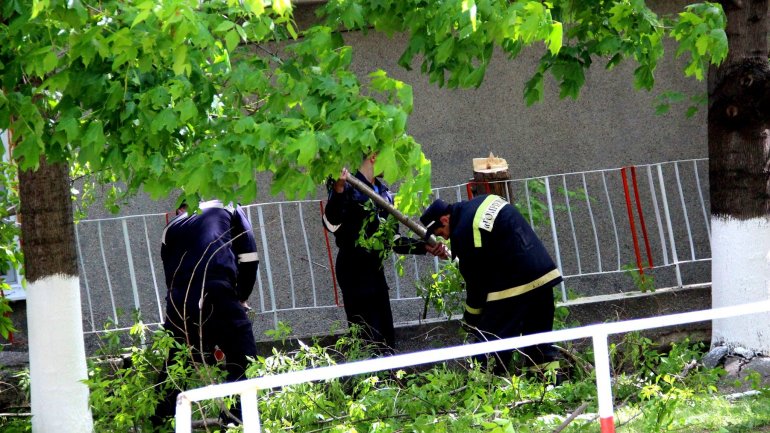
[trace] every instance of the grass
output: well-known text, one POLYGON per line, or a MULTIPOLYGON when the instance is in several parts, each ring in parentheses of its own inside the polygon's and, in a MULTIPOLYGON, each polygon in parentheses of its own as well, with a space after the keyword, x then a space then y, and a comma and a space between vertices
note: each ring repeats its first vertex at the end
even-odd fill
MULTIPOLYGON (((569 359, 570 381, 555 387, 548 385, 553 376, 553 371, 500 376, 494 375, 466 359, 406 370, 390 371, 259 391, 259 407, 262 429, 266 433, 291 432, 340 433, 598 433, 600 429, 597 415, 596 386, 590 349, 577 350, 573 347, 565 352, 564 367, 569 359), (560 430, 562 421, 580 406, 586 412, 560 430)), ((707 348, 703 343, 677 342, 664 349, 638 334, 628 334, 621 343, 611 346, 616 429, 618 433, 680 432, 685 433, 729 433, 770 432, 770 389, 757 372, 749 374, 739 381, 726 379, 724 368, 708 369, 698 362, 707 348), (722 394, 734 393, 736 389, 756 389, 760 394, 730 400, 722 394)), ((132 348, 132 363, 117 370, 107 370, 94 363, 90 383, 96 433, 147 431, 146 417, 154 408, 153 390, 157 364, 165 358, 162 348, 169 337, 156 336, 152 347, 132 348)), ((255 360, 249 369, 250 377, 294 371, 372 356, 357 338, 345 336, 332 346, 304 345, 292 352, 274 351, 273 355, 255 360)), ((29 431, 29 419, 0 415, 0 432, 19 433, 29 431)), ((206 381, 196 376, 198 370, 193 368, 174 369, 175 379, 185 389, 199 386, 206 381)), ((219 406, 208 402, 195 409, 195 418, 210 418, 218 414, 219 406)))
MULTIPOLYGON (((696 398, 681 405, 673 414, 673 421, 666 431, 686 433, 743 433, 770 432, 770 400, 765 393, 760 395, 731 400, 719 395, 705 398, 696 398)), ((638 419, 639 411, 620 410, 615 419, 619 425, 617 432, 640 433, 650 433, 645 428, 644 420, 638 419)))

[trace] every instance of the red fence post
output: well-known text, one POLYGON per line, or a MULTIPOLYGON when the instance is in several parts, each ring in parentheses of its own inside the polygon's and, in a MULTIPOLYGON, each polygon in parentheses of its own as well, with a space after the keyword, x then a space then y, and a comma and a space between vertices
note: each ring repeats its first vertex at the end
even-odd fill
MULTIPOLYGON (((326 228, 322 227, 324 234, 326 245, 328 258, 330 266, 333 285, 334 295, 335 301, 335 305, 340 306, 337 287, 336 278, 334 267, 334 261, 332 255, 328 234, 326 228)), ((322 219, 324 216, 324 208, 323 201, 319 200, 320 210, 322 219)))
POLYGON ((641 206, 638 189, 635 166, 631 166, 632 182, 633 184, 637 210, 639 217, 647 255, 648 259, 648 268, 652 269, 653 265, 651 250, 645 222, 641 206))
POLYGON ((640 275, 644 276, 644 274, 636 231, 633 215, 626 171, 626 167, 621 168, 621 173, 624 191, 627 210, 629 221, 633 242, 637 265, 640 275))
POLYGON ((471 200, 473 197, 472 186, 470 185, 474 182, 470 181, 467 183, 466 184, 466 188, 468 199, 469 200, 471 200))

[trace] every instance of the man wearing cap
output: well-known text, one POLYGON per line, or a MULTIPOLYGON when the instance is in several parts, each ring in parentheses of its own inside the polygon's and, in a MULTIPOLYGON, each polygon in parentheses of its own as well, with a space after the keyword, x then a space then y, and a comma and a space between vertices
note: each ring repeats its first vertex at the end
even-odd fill
MULTIPOLYGON (((391 354, 395 346, 395 335, 388 287, 384 272, 382 251, 368 249, 358 243, 362 235, 367 238, 372 237, 390 215, 383 209, 377 208, 369 197, 346 182, 349 172, 344 168, 338 180, 328 183, 329 194, 323 217, 325 227, 334 234, 338 251, 335 267, 335 273, 341 289, 346 317, 349 325, 360 325, 364 333, 363 338, 373 344, 380 354, 391 354)), ((359 180, 390 204, 394 201, 393 194, 383 182, 374 175, 375 153, 364 157, 355 176, 359 180)), ((426 250, 435 255, 439 253, 421 240, 400 237, 397 232, 395 238, 386 240, 384 247, 400 254, 425 254, 426 250)))
MULTIPOLYGON (((246 302, 253 289, 259 263, 255 240, 250 223, 240 206, 224 205, 219 199, 200 203, 200 213, 188 215, 185 204, 178 209, 177 216, 165 226, 162 236, 161 253, 167 289, 165 327, 178 342, 189 345, 195 362, 221 363, 227 374, 226 381, 242 380, 248 363, 247 357, 256 357, 256 345, 251 322, 247 315, 248 306, 246 302)), ((178 390, 174 389, 161 397, 152 420, 157 428, 174 414, 178 390)), ((167 364, 174 361, 177 351, 172 348, 169 354, 167 364)), ((236 418, 240 418, 240 408, 234 408, 230 411, 236 418)), ((222 415, 224 421, 239 421, 227 415, 222 415)), ((168 373, 163 370, 159 382, 164 381, 168 373)))
MULTIPOLYGON (((440 199, 435 200, 419 218, 428 231, 427 236, 434 234, 450 241, 452 255, 459 259, 459 270, 466 283, 466 298, 464 320, 477 340, 482 341, 552 331, 555 307, 552 288, 562 281, 562 276, 542 243, 517 209, 497 195, 480 195, 468 201, 449 204, 440 199)), ((558 350, 549 343, 521 349, 529 363, 548 368, 558 367, 558 350)), ((506 373, 513 351, 498 352, 494 373, 506 373)))

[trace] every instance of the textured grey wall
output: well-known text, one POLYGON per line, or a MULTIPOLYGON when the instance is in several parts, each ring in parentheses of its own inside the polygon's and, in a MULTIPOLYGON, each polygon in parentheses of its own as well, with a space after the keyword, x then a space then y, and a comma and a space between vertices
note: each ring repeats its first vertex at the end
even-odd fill
MULTIPOLYGON (((439 88, 419 73, 419 57, 413 65, 413 71, 407 71, 396 65, 408 39, 398 35, 392 38, 371 31, 366 35, 357 32, 344 34, 345 42, 353 47, 354 68, 362 77, 378 68, 413 86, 415 106, 409 121, 409 131, 423 147, 425 154, 433 163, 433 185, 440 186, 462 183, 472 175, 471 158, 487 156, 490 151, 508 160, 512 177, 516 178, 682 159, 707 157, 705 108, 688 120, 681 111, 660 117, 655 114, 654 93, 633 90, 633 63, 622 64, 612 71, 605 71, 603 59, 594 59, 579 100, 559 100, 557 84, 552 79, 546 80, 544 102, 530 107, 526 106, 523 96, 524 86, 535 70, 536 61, 545 49, 537 46, 523 51, 519 59, 510 61, 497 51, 488 69, 485 80, 479 89, 452 90, 439 88)), ((705 83, 683 77, 683 63, 669 56, 661 62, 656 75, 656 92, 675 90, 691 95, 705 94, 705 83)), ((669 12, 681 10, 682 1, 651 2, 654 10, 669 12)), ((310 21, 310 8, 302 8, 296 12, 301 27, 310 21)))

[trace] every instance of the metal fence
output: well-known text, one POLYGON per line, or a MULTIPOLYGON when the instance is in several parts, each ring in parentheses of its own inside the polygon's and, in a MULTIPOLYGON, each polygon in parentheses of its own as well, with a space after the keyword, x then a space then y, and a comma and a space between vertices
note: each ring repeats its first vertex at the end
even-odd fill
POLYGON ((175 432, 180 433, 191 432, 192 402, 236 395, 240 395, 243 409, 243 433, 261 433, 257 396, 258 391, 315 381, 319 381, 431 363, 541 344, 591 338, 594 356, 598 409, 601 433, 615 433, 614 409, 608 341, 608 336, 630 332, 760 313, 770 311, 770 300, 713 309, 617 322, 612 322, 453 347, 423 351, 267 376, 241 381, 208 386, 182 392, 177 399, 175 432))
MULTIPOLYGON (((698 159, 512 180, 499 184, 464 184, 434 189, 434 196, 450 201, 463 200, 474 194, 503 187, 507 199, 517 204, 555 259, 566 280, 561 287, 561 299, 637 290, 640 276, 662 288, 709 282, 710 238, 707 185, 701 180, 701 173, 707 173, 707 159, 698 159)), ((297 335, 324 333, 345 322, 333 269, 336 247, 321 223, 324 201, 305 200, 253 204, 245 207, 256 236, 261 260, 256 287, 249 301, 255 312, 254 320, 257 331, 272 329, 281 321, 289 324, 297 335)), ((83 294, 84 327, 87 334, 100 333, 107 321, 118 330, 133 325, 137 311, 145 323, 162 322, 165 291, 160 254, 160 236, 169 217, 166 213, 84 220, 76 225, 77 248, 83 294)), ((404 273, 395 272, 395 266, 385 266, 390 287, 396 324, 422 319, 424 305, 415 287, 438 269, 438 260, 428 256, 406 256, 400 264, 404 273)))

